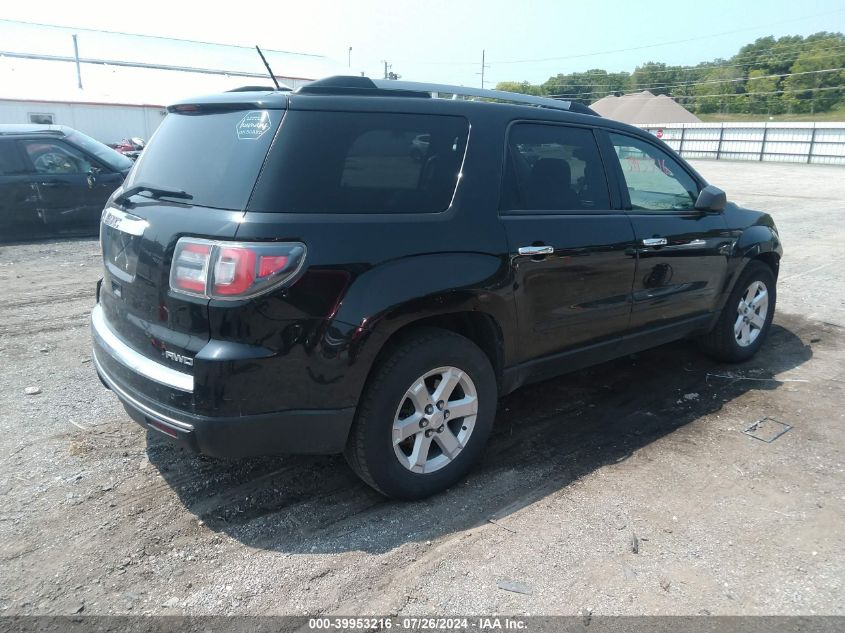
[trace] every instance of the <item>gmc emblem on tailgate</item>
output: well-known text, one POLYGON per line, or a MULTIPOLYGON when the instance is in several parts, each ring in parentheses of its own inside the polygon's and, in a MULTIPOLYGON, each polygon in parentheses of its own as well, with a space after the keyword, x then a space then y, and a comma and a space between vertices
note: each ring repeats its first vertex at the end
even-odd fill
POLYGON ((164 354, 166 359, 172 360, 186 366, 193 366, 193 358, 175 353, 171 351, 165 351, 164 354))

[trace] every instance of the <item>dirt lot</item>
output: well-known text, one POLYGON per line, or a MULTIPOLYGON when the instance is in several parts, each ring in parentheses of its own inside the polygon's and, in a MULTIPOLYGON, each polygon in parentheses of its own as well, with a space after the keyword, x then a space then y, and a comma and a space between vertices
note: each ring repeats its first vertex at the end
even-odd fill
POLYGON ((340 457, 292 457, 226 462, 185 454, 129 421, 114 397, 99 385, 91 365, 87 320, 100 267, 95 240, 0 247, 0 493, 0 614, 220 613, 257 614, 373 613, 654 614, 845 614, 845 396, 845 286, 840 245, 845 237, 845 169, 806 166, 698 163, 701 172, 739 201, 775 212, 787 253, 781 276, 779 312, 769 341, 758 358, 741 366, 720 366, 700 355, 689 342, 670 345, 518 391, 501 402, 495 433, 480 468, 465 482, 435 499, 414 503, 387 502, 356 479, 340 457), (794 427, 770 444, 744 434, 742 430, 767 415, 794 427), (512 581, 521 592, 503 591, 501 582, 512 581))

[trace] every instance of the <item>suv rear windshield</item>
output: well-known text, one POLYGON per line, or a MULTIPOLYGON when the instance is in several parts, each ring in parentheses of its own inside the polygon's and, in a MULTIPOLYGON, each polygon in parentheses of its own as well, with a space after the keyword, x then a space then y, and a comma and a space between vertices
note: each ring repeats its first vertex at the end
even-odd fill
POLYGON ((167 115, 148 145, 141 154, 125 185, 126 190, 138 184, 183 190, 192 196, 191 204, 233 210, 244 210, 284 110, 223 111, 217 110, 187 114, 172 112, 167 115))
POLYGON ((464 157, 469 130, 468 121, 462 117, 435 115, 305 111, 289 111, 249 205, 250 211, 296 213, 434 213, 447 210, 455 192, 464 157))

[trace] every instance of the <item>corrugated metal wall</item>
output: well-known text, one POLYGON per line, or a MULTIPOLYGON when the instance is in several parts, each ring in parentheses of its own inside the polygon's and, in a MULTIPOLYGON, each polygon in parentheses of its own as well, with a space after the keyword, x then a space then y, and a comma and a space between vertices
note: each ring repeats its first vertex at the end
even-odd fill
POLYGON ((30 114, 52 114, 54 124, 65 125, 78 130, 106 144, 118 142, 123 139, 135 136, 148 139, 164 118, 166 112, 163 107, 147 106, 132 106, 104 104, 59 103, 54 102, 0 100, 0 123, 30 123, 30 114))
POLYGON ((710 158, 715 159, 845 165, 845 123, 821 123, 803 122, 789 123, 773 122, 745 123, 730 123, 642 124, 638 126, 659 137, 685 158, 710 158))

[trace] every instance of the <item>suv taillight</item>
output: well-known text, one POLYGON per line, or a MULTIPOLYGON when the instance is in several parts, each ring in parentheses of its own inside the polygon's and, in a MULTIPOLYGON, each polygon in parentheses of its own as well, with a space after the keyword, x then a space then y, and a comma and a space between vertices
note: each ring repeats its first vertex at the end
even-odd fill
POLYGON ((295 242, 277 243, 226 242, 184 237, 177 241, 170 272, 170 286, 172 291, 198 297, 228 300, 238 300, 258 296, 289 281, 301 270, 306 251, 304 244, 295 242))

